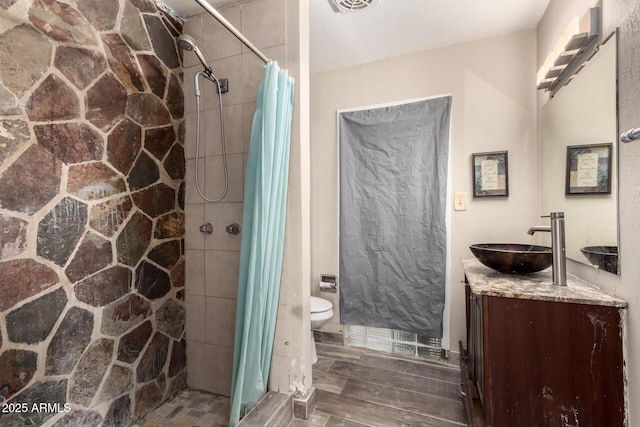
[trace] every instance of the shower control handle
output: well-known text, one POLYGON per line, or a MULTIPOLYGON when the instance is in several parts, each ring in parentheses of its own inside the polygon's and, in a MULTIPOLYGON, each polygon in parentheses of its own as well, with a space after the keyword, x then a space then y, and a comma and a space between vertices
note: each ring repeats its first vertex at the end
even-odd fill
POLYGON ((204 223, 206 224, 202 224, 199 228, 200 232, 204 234, 212 234, 213 232, 213 225, 210 223, 204 223))
POLYGON ((238 223, 234 223, 229 225, 226 227, 226 232, 230 234, 236 235, 240 233, 241 229, 240 225, 238 223))

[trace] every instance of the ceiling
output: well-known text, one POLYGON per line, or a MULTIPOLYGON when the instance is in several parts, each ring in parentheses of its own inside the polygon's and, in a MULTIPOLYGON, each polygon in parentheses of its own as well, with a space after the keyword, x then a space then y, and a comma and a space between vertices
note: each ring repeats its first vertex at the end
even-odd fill
MULTIPOLYGON (((310 14, 310 69, 312 73, 344 68, 396 56, 453 45, 459 43, 506 34, 525 29, 535 28, 550 0, 382 0, 377 4, 356 12, 343 14, 335 12, 328 0, 309 0, 310 14)), ((160 0, 183 17, 189 17, 202 12, 202 8, 193 0, 160 0)), ((208 0, 215 7, 239 1, 230 0, 208 0)))

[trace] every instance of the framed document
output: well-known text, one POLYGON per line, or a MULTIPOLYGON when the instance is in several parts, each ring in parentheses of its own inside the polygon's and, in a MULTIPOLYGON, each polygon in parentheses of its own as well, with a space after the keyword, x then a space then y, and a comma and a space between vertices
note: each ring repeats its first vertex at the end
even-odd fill
POLYGON ((500 151, 496 152, 476 153, 472 154, 473 184, 473 197, 479 197, 502 196, 508 196, 508 151, 500 151))
POLYGON ((603 144, 567 146, 566 189, 566 195, 605 194, 611 194, 612 143, 607 143, 603 144))

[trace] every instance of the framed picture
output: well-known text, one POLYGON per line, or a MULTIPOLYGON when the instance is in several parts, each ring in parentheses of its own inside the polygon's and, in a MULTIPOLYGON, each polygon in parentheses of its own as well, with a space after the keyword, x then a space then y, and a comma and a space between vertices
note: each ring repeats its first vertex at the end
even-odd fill
POLYGON ((566 184, 566 195, 605 194, 611 194, 612 143, 606 143, 604 144, 599 144, 568 146, 567 151, 566 184))
POLYGON ((476 153, 472 154, 473 182, 473 197, 508 196, 508 151, 500 151, 496 152, 476 153))

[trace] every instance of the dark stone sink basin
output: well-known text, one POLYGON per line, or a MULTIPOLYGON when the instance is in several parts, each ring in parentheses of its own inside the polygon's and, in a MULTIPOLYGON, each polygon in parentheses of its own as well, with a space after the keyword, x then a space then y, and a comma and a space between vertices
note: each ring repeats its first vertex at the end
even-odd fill
POLYGON ((595 265, 604 270, 612 273, 617 274, 618 270, 618 248, 615 246, 590 246, 581 248, 581 251, 591 264, 595 265))
POLYGON ((535 245, 519 244, 489 243, 487 244, 475 244, 470 246, 470 250, 479 261, 486 266, 503 273, 518 274, 531 274, 545 269, 552 265, 552 251, 550 247, 535 245))

